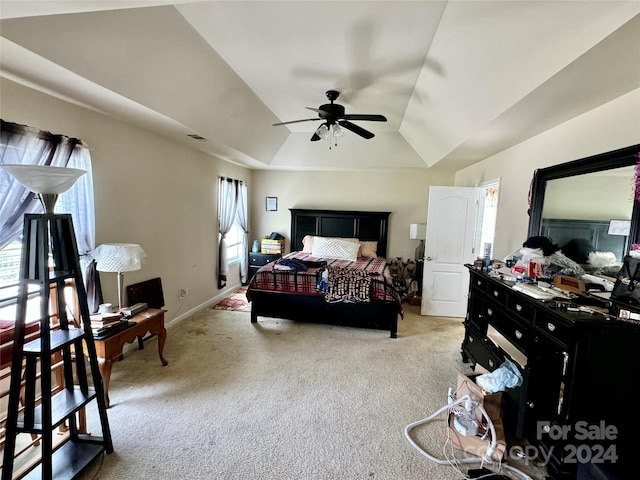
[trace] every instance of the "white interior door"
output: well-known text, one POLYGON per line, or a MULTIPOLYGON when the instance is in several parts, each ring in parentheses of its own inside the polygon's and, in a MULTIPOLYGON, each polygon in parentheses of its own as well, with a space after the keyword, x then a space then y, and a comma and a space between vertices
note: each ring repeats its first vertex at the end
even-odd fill
POLYGON ((434 316, 465 317, 467 306, 469 273, 464 263, 473 263, 476 220, 479 188, 470 187, 449 187, 431 186, 429 192, 429 198, 425 250, 421 314, 434 316))

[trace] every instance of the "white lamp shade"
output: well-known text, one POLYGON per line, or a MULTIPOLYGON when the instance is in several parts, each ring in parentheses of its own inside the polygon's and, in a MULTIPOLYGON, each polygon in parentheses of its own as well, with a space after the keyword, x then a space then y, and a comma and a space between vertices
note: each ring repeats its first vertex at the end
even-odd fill
POLYGON ((87 172, 80 169, 40 165, 11 164, 0 165, 0 166, 13 176, 19 183, 29 190, 37 194, 61 194, 68 190, 77 180, 81 176, 87 172))
POLYGON ((418 239, 422 240, 426 239, 426 224, 420 223, 422 224, 411 224, 410 227, 410 239, 418 239))
POLYGON ((124 243, 107 243, 99 246, 92 252, 93 256, 97 263, 96 267, 98 271, 107 272, 115 272, 119 273, 131 271, 139 270, 146 255, 143 249, 138 244, 124 243))

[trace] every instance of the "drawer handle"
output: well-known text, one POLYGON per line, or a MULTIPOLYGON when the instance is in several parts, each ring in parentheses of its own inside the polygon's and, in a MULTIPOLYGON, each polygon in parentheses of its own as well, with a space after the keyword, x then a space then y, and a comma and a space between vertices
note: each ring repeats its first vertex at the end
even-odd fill
POLYGON ((477 283, 478 286, 481 286, 482 285, 482 281, 480 280, 478 280, 477 283))
POLYGON ((493 291, 494 297, 498 297, 499 295, 499 291, 495 290, 493 291))
POLYGON ((516 310, 519 312, 521 312, 523 308, 520 304, 516 304, 516 310))
POLYGON ((515 330, 515 335, 517 339, 522 339, 523 335, 519 330, 515 330))
POLYGON ((556 327, 553 323, 549 322, 548 321, 547 326, 548 330, 552 332, 554 332, 556 328, 556 327))
POLYGON ((493 360, 489 359, 488 362, 489 366, 493 368, 494 367, 494 363, 493 360))
POLYGON ((527 401, 527 406, 530 408, 535 408, 535 405, 533 401, 529 401, 528 403, 527 401))
POLYGON ((473 343, 474 341, 474 337, 469 337, 469 343, 473 343))
POLYGON ((493 313, 491 308, 490 308, 487 309, 487 313, 490 317, 493 313))

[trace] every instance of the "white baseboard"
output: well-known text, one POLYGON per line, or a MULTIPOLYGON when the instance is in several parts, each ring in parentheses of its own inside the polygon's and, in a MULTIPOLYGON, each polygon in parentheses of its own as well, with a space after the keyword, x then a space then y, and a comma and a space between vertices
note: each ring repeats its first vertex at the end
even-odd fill
POLYGON ((164 327, 167 328, 174 325, 196 313, 201 310, 215 304, 219 302, 243 286, 241 284, 237 284, 212 298, 196 306, 174 318, 164 327))

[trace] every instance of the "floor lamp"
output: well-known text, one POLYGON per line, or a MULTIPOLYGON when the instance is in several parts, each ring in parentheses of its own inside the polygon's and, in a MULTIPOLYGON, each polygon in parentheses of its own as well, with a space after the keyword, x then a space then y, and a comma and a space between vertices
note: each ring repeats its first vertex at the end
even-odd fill
POLYGON ((123 273, 127 272, 139 270, 146 254, 139 245, 128 243, 107 243, 99 246, 94 250, 93 255, 97 263, 96 270, 103 272, 117 273, 118 289, 118 307, 120 311, 123 306, 122 302, 123 292, 123 273))

